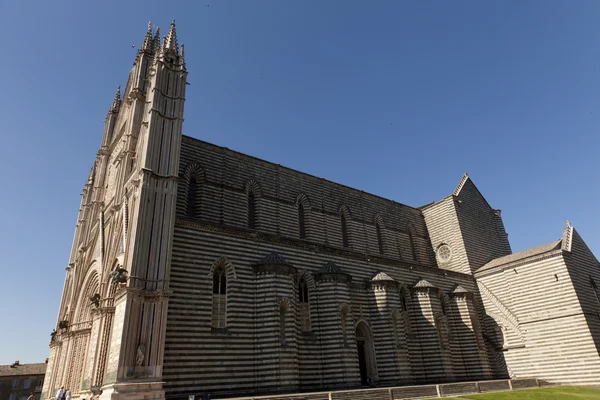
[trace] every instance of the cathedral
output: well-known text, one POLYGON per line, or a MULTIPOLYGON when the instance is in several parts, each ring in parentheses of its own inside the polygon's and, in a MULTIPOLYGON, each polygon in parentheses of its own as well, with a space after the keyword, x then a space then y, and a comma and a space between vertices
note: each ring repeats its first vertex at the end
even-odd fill
POLYGON ((600 383, 600 264, 569 222, 552 243, 512 254, 500 210, 492 208, 466 173, 452 193, 439 201, 418 207, 409 206, 190 137, 182 135, 187 73, 183 45, 178 45, 174 21, 163 38, 149 25, 123 92, 118 90, 108 112, 98 153, 84 186, 57 322, 52 332, 49 357, 42 398, 50 400, 61 386, 71 389, 74 399, 152 399, 181 398, 209 393, 217 398, 326 390, 531 377, 559 383, 587 384, 600 383))

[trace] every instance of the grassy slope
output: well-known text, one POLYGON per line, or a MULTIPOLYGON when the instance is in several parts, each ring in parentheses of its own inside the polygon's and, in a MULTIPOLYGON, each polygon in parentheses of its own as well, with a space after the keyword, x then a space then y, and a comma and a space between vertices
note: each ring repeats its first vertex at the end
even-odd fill
POLYGON ((600 390, 588 388, 564 386, 542 388, 492 393, 460 396, 452 399, 460 400, 461 399, 484 400, 585 400, 600 400, 600 390))

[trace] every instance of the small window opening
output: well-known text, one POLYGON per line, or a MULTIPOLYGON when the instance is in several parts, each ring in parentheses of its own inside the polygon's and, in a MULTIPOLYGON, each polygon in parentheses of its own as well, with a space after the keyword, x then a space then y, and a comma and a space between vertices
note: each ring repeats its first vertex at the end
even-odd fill
POLYGON ((342 233, 343 247, 348 247, 349 245, 347 229, 346 219, 343 213, 341 216, 341 225, 342 233))
POLYGON ((304 208, 301 202, 298 207, 299 228, 299 235, 301 239, 305 239, 305 221, 304 208))
POLYGON ((382 254, 384 253, 383 243, 380 225, 378 222, 376 225, 376 231, 378 243, 379 253, 382 254))
POLYGON ((255 229, 256 227, 255 204, 255 196, 253 192, 251 191, 248 195, 248 227, 251 229, 255 229))
POLYGON ((190 179, 188 187, 187 210, 187 215, 190 217, 195 217, 196 200, 197 190, 197 184, 196 177, 192 175, 190 179))

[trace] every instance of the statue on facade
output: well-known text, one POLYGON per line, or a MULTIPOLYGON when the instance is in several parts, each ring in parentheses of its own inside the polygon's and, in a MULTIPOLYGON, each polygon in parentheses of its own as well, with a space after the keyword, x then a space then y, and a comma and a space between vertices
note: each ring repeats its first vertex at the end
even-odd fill
POLYGON ((110 273, 110 279, 112 284, 123 284, 127 282, 128 274, 127 270, 126 269, 121 267, 117 267, 115 270, 110 273))
POLYGON ((145 356, 145 346, 144 344, 140 344, 137 349, 136 358, 136 366, 142 366, 145 356))

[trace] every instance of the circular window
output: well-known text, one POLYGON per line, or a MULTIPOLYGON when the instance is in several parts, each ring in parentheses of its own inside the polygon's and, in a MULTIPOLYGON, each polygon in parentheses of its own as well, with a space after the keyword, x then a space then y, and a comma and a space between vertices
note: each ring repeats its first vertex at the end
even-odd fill
POLYGON ((449 262, 452 256, 452 251, 449 245, 445 244, 442 245, 437 248, 437 257, 440 262, 444 263, 449 262))

